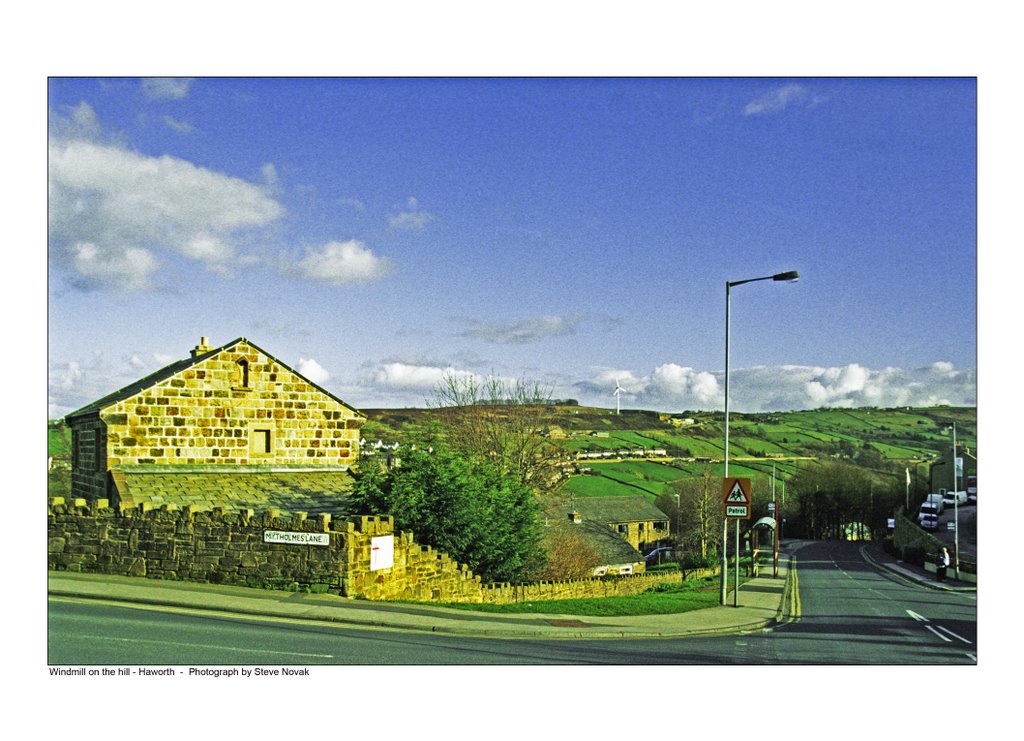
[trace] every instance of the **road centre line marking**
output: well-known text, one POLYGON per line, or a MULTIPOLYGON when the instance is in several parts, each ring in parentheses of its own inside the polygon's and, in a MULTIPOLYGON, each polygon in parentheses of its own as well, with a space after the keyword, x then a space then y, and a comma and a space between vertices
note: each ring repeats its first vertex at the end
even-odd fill
POLYGON ((971 641, 959 635, 940 625, 939 624, 938 629, 943 631, 948 634, 969 645, 973 644, 971 641))
MULTIPOLYGON (((319 658, 336 658, 331 654, 320 654, 289 652, 249 648, 238 648, 221 645, 186 643, 178 643, 174 645, 188 647, 247 653, 260 653, 280 655, 319 658)), ((117 637, 102 635, 82 635, 81 638, 106 640, 133 643, 141 643, 167 645, 163 641, 117 637)))
POLYGON ((934 634, 946 642, 952 642, 951 639, 945 636, 940 633, 930 625, 926 625, 925 627, 934 634))

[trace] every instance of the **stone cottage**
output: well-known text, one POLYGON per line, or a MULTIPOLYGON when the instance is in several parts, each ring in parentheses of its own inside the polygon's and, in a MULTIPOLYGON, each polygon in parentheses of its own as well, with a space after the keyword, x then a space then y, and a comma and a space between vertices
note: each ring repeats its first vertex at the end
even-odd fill
POLYGON ((352 482, 349 470, 358 461, 360 430, 367 417, 243 337, 213 348, 204 337, 187 358, 167 366, 66 416, 72 435, 72 497, 94 501, 105 499, 121 507, 174 505, 237 510, 246 509, 341 513, 352 482))
POLYGON ((584 520, 600 524, 610 529, 637 551, 646 552, 656 547, 669 544, 670 536, 668 517, 649 499, 642 495, 627 495, 628 496, 580 497, 574 501, 570 507, 584 520))

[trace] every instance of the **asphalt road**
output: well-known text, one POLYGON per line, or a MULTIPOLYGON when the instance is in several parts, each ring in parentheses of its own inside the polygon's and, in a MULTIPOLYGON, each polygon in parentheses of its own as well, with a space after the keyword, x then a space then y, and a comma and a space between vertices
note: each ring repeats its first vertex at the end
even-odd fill
POLYGON ((977 663, 976 594, 940 591, 905 579, 871 563, 857 543, 811 543, 798 550, 796 563, 801 609, 799 618, 776 628, 742 635, 672 639, 592 640, 510 640, 342 628, 292 621, 209 615, 159 609, 125 607, 86 600, 51 598, 49 604, 48 659, 51 664, 246 666, 338 664, 372 665, 485 664, 967 664, 977 663))

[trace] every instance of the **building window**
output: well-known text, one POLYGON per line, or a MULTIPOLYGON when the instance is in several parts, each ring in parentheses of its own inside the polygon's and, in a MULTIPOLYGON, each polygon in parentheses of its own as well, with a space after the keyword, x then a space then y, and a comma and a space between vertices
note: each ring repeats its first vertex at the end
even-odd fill
POLYGON ((240 388, 250 388, 250 370, 248 361, 243 358, 237 362, 238 370, 238 383, 240 388))
POLYGON ((250 452, 255 456, 263 456, 272 454, 272 431, 269 429, 253 429, 250 433, 250 452))
POLYGON ((617 530, 619 534, 628 535, 628 523, 617 523, 617 530))

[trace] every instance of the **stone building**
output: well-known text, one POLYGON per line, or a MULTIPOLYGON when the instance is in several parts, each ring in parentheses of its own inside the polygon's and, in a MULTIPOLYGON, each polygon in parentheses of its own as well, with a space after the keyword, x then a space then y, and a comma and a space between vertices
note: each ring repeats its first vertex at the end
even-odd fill
POLYGON ((658 546, 670 544, 669 521, 667 515, 644 495, 631 496, 581 497, 572 502, 571 508, 580 516, 581 520, 597 523, 610 529, 637 551, 647 552, 658 546))
POLYGON ((66 416, 72 435, 72 497, 94 501, 105 499, 120 506, 194 505, 201 509, 223 507, 229 510, 277 508, 292 511, 340 513, 352 481, 349 470, 359 458, 360 429, 367 417, 243 337, 219 347, 210 347, 205 336, 187 358, 169 365, 66 416))

